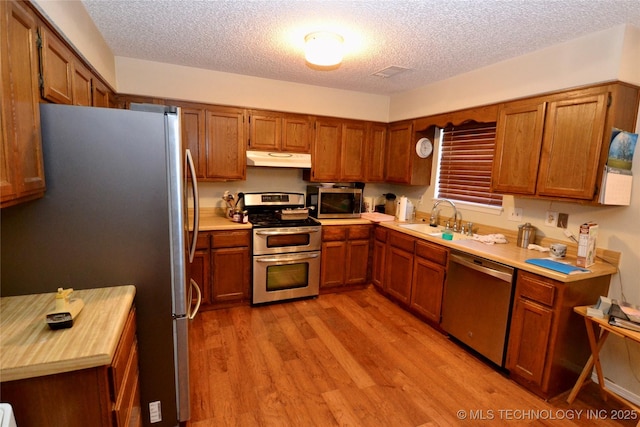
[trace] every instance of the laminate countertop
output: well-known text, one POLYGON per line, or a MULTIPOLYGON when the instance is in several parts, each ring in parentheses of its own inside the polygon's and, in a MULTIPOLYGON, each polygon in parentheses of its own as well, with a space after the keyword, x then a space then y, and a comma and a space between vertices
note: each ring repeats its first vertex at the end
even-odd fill
MULTIPOLYGON (((219 208, 201 208, 200 213, 199 224, 198 231, 222 231, 227 230, 248 229, 248 230, 252 229, 252 225, 249 223, 240 223, 232 221, 232 220, 224 215, 224 210, 219 208)), ((192 223, 192 214, 190 211, 189 220, 190 227, 192 223)))
MULTIPOLYGON (((617 271, 614 260, 620 255, 614 251, 598 250, 607 253, 614 263, 603 262, 599 260, 587 269, 591 272, 583 273, 565 274, 524 262, 531 258, 547 258, 550 254, 518 247, 515 242, 515 236, 507 236, 509 243, 489 245, 473 239, 449 241, 403 227, 406 223, 399 223, 395 221, 379 222, 381 226, 398 231, 457 250, 505 264, 518 269, 527 271, 563 282, 570 282, 607 275, 614 275, 617 271)), ((242 224, 234 222, 223 216, 222 210, 210 208, 201 210, 200 229, 202 231, 244 229, 251 229, 251 224, 242 224)), ((373 222, 363 218, 354 219, 321 219, 320 221, 323 226, 372 224, 373 222)), ((570 243, 567 257, 561 261, 574 265, 576 264, 575 250, 570 243)), ((546 240, 541 244, 546 246, 554 241, 546 240)))
MULTIPOLYGON (((224 210, 217 208, 201 208, 200 212, 199 227, 198 226, 199 231, 217 231, 247 229, 252 229, 252 225, 249 223, 239 223, 233 221, 224 215, 224 210)), ((372 224, 372 222, 366 219, 360 218, 355 218, 353 219, 322 219, 318 221, 323 225, 363 225, 372 224)), ((192 223, 192 213, 190 211, 189 219, 191 225, 192 223)))
POLYGON ((45 314, 55 309, 55 293, 5 297, 0 298, 0 381, 4 382, 67 372, 111 364, 118 343, 135 296, 135 287, 131 285, 73 291, 72 298, 82 298, 84 307, 75 320, 72 328, 51 330, 45 322, 45 314))
MULTIPOLYGON (((398 231, 460 251, 511 266, 518 269, 527 271, 562 282, 572 282, 597 277, 616 274, 617 268, 613 264, 598 260, 591 266, 587 267, 588 272, 565 274, 525 262, 529 258, 549 258, 549 254, 517 246, 515 237, 507 236, 508 243, 487 244, 475 239, 455 240, 450 241, 406 228, 400 223, 394 222, 380 222, 381 226, 398 231)), ((571 247, 566 257, 560 261, 576 266, 576 261, 575 251, 571 247)), ((607 253, 616 254, 612 250, 607 253)))

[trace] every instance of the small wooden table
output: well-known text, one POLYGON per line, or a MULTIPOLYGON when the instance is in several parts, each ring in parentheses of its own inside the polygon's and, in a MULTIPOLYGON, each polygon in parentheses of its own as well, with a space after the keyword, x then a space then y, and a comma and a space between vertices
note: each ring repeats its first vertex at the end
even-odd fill
MULTIPOLYGON (((589 342, 592 354, 588 360, 567 399, 568 404, 572 404, 580 391, 585 381, 589 378, 594 367, 595 366, 602 397, 605 401, 609 395, 621 403, 630 407, 640 414, 640 407, 620 396, 614 393, 606 387, 599 356, 600 351, 610 333, 625 339, 629 339, 640 344, 640 332, 633 331, 628 329, 610 325, 607 318, 602 319, 594 317, 587 316, 587 306, 581 306, 579 307, 574 307, 574 311, 584 317, 589 342), (599 326, 601 332, 598 337, 596 333, 599 326)), ((640 420, 636 426, 640 427, 640 420)))

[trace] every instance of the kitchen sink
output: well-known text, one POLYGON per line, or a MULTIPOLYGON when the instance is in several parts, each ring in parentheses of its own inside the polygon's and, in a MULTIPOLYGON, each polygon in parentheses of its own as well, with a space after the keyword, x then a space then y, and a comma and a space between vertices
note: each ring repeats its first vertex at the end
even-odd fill
MULTIPOLYGON (((438 237, 444 239, 443 234, 445 232, 445 228, 440 226, 436 227, 433 227, 428 224, 424 223, 412 223, 408 224, 399 224, 400 228, 405 228, 423 234, 433 237, 438 237)), ((456 233, 450 230, 448 231, 454 236, 451 240, 455 241, 472 239, 471 237, 460 233, 456 233)))

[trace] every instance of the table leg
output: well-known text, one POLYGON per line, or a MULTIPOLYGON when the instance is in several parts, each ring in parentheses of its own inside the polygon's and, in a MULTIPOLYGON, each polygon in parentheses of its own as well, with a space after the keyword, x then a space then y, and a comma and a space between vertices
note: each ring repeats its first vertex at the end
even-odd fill
POLYGON ((599 339, 596 338, 595 324, 588 317, 584 317, 590 348, 592 353, 585 365, 579 377, 569 395, 567 399, 568 404, 572 404, 580 391, 586 380, 590 378, 594 366, 595 364, 601 394, 604 400, 606 400, 606 394, 603 390, 604 384, 604 379, 603 377, 599 359, 599 352, 604 344, 605 340, 608 335, 608 331, 602 329, 599 339))
POLYGON ((593 360, 592 361, 596 370, 601 397, 606 401, 608 396, 604 390, 605 384, 599 357, 599 353, 604 344, 605 341, 609 334, 610 331, 600 328, 600 337, 596 340, 596 323, 592 322, 589 317, 585 317, 585 323, 593 360))
POLYGON ((583 369, 579 377, 571 391, 566 401, 570 404, 572 404, 577 396, 582 387, 584 383, 591 375, 593 367, 593 355, 591 355, 588 360, 583 369))

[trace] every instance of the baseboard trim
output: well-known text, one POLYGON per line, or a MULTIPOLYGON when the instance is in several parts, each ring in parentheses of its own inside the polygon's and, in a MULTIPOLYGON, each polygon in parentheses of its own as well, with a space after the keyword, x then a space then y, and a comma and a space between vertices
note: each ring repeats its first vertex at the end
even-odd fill
MULTIPOLYGON (((638 406, 640 406, 640 396, 629 391, 610 381, 605 378, 605 385, 610 391, 627 400, 633 403, 638 406)), ((592 374, 591 379, 594 383, 598 384, 598 379, 595 370, 592 374)))

